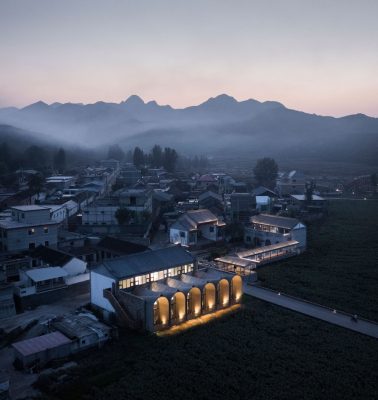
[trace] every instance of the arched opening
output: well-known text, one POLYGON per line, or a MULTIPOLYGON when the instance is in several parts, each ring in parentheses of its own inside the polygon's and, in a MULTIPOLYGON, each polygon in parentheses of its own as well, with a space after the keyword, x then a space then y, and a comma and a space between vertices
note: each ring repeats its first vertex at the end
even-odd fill
POLYGON ((216 302, 216 291, 215 287, 213 283, 207 283, 204 288, 203 291, 203 307, 205 312, 211 311, 215 310, 216 302))
POLYGON ((198 288, 194 287, 188 292, 187 297, 187 313, 189 317, 196 317, 200 315, 201 313, 201 290, 198 288))
POLYGON ((173 323, 183 322, 181 321, 185 320, 186 314, 186 300, 185 295, 181 292, 177 292, 172 296, 171 301, 171 319, 173 323))
POLYGON ((154 324, 157 325, 167 325, 169 321, 169 302, 167 298, 162 296, 155 301, 154 306, 154 324))
POLYGON ((239 275, 235 275, 232 279, 231 284, 232 298, 232 302, 239 302, 241 298, 242 294, 242 279, 239 275))
POLYGON ((221 279, 218 284, 218 303, 220 307, 227 307, 229 304, 229 282, 225 279, 221 279))

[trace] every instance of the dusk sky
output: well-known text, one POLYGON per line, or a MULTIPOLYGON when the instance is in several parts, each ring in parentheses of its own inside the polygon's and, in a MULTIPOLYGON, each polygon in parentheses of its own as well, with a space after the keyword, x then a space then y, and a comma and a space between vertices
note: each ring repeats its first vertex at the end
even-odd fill
POLYGON ((23 106, 39 100, 51 103, 56 101, 92 103, 97 101, 120 102, 132 94, 138 94, 146 101, 154 99, 160 104, 170 104, 176 108, 200 103, 210 97, 226 92, 238 99, 277 100, 291 108, 321 114, 340 116, 359 112, 378 117, 378 0, 372 0, 231 0, 118 0, 0 0, 0 106, 23 106))

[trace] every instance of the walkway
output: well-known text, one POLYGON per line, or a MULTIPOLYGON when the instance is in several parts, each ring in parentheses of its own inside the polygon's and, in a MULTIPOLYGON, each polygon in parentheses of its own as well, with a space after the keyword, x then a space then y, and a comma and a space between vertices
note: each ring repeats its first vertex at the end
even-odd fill
POLYGON ((374 322, 358 318, 357 322, 352 320, 352 315, 326 307, 293 297, 261 287, 244 284, 244 293, 257 298, 300 313, 349 329, 378 339, 378 324, 374 322))

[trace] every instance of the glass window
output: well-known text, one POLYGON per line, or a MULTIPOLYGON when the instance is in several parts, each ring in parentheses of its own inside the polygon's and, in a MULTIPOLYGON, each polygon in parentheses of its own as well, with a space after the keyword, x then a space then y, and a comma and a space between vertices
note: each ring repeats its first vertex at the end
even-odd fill
POLYGON ((49 231, 48 227, 44 227, 43 230, 44 228, 44 232, 46 235, 49 231))
POLYGON ((28 228, 28 233, 29 235, 33 235, 35 233, 35 229, 34 228, 30 228, 29 230, 28 228))

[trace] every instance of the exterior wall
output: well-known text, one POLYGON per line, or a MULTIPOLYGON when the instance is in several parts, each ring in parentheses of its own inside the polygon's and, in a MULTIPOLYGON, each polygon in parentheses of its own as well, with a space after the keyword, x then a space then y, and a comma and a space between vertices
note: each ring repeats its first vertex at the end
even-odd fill
POLYGON ((59 301, 63 299, 67 299, 73 296, 84 294, 89 292, 89 280, 81 282, 68 286, 66 286, 50 290, 44 292, 36 293, 35 286, 24 288, 19 288, 15 289, 15 301, 17 306, 21 311, 32 307, 32 308, 37 307, 44 304, 48 304, 59 301))
POLYGON ((103 290, 112 288, 113 283, 116 283, 114 279, 105 276, 97 273, 91 270, 90 280, 91 303, 97 306, 110 312, 114 313, 115 311, 109 301, 103 297, 103 290))
POLYGON ((93 225, 101 224, 106 225, 118 225, 118 222, 115 216, 116 211, 118 210, 119 206, 89 206, 84 209, 82 217, 82 222, 85 226, 86 224, 93 225))
POLYGON ((281 243, 282 242, 286 241, 291 240, 291 234, 289 233, 285 234, 269 232, 261 231, 256 230, 251 227, 246 227, 245 229, 244 240, 245 243, 251 245, 251 244, 255 244, 255 239, 259 240, 261 245, 265 245, 266 241, 269 240, 271 244, 281 243), (248 241, 248 236, 252 240, 248 241))
POLYGON ((307 231, 306 227, 302 227, 304 228, 294 228, 292 231, 291 236, 292 240, 295 240, 299 242, 298 248, 299 247, 301 251, 304 251, 306 249, 307 243, 307 231))
POLYGON ((65 206, 63 206, 58 209, 55 209, 51 211, 51 220, 56 222, 59 223, 67 219, 67 210, 65 206))
POLYGON ((29 249, 29 244, 34 243, 36 247, 40 245, 45 245, 47 241, 49 246, 55 246, 58 241, 58 234, 57 236, 58 226, 56 225, 47 225, 45 226, 33 226, 7 230, 7 237, 2 239, 3 244, 7 245, 7 251, 17 251, 29 249), (29 235, 29 228, 34 228, 35 232, 31 235, 29 235), (48 233, 44 233, 44 227, 48 228, 48 233))
MULTIPOLYGON (((146 312, 145 302, 143 299, 123 291, 119 291, 117 295, 118 300, 124 307, 133 319, 139 321, 144 321, 144 325, 148 324, 146 312)), ((147 316, 150 318, 150 315, 147 316)))
POLYGON ((63 266, 63 268, 69 275, 73 276, 84 273, 86 271, 87 263, 77 258, 72 258, 68 263, 63 266))
POLYGON ((43 351, 26 356, 24 356, 15 349, 15 357, 21 364, 24 369, 31 366, 37 362, 41 365, 43 365, 50 361, 54 359, 60 358, 68 356, 71 352, 71 343, 68 343, 52 348, 47 349, 43 351))
POLYGON ((189 232, 187 231, 183 231, 179 230, 179 229, 170 228, 170 243, 179 243, 182 245, 188 246, 189 244, 189 232), (181 233, 182 232, 184 233, 184 236, 182 238, 181 233))
POLYGON ((46 208, 46 209, 42 208, 38 210, 28 211, 23 211, 15 209, 12 209, 12 219, 15 221, 24 223, 29 224, 40 224, 44 222, 50 222, 50 209, 46 208))

